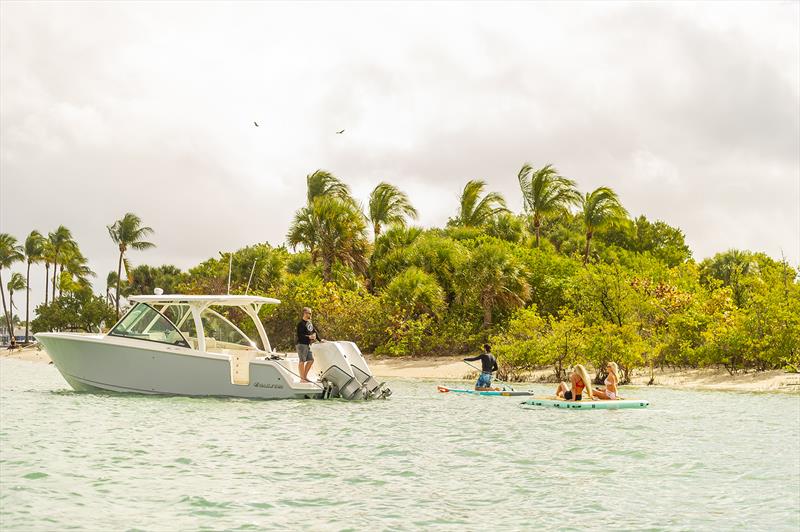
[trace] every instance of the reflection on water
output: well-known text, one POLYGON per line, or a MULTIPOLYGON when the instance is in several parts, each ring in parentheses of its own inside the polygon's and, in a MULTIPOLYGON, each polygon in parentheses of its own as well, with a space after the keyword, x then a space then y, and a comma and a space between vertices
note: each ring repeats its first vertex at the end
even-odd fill
POLYGON ((520 399, 439 394, 431 381, 394 381, 392 399, 361 404, 338 401, 262 401, 70 393, 54 367, 2 359, 0 367, 0 529, 25 531, 76 528, 87 530, 300 529, 556 529, 560 528, 797 530, 800 526, 800 396, 638 389, 627 394, 651 400, 649 410, 573 411, 521 408, 520 399))

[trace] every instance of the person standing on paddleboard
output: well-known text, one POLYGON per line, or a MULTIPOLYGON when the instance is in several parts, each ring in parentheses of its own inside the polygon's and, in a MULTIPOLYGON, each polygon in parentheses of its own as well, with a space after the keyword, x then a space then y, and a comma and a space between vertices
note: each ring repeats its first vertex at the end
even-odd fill
POLYGON ((475 357, 462 359, 467 362, 472 361, 481 361, 482 368, 481 373, 475 385, 475 391, 490 391, 495 389, 491 387, 492 375, 493 372, 499 370, 497 360, 491 352, 491 346, 488 344, 483 344, 484 353, 475 357))
POLYGON ((302 382, 308 382, 307 375, 314 361, 311 349, 311 344, 318 341, 322 341, 319 331, 314 326, 311 320, 312 312, 309 307, 304 307, 302 311, 302 318, 297 325, 297 350, 299 361, 299 369, 300 377, 302 382))

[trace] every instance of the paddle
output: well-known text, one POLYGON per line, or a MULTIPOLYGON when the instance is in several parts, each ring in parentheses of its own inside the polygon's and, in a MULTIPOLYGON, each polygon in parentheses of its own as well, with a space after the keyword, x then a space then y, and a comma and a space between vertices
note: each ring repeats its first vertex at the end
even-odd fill
MULTIPOLYGON (((496 381, 502 383, 504 386, 508 386, 510 389, 510 391, 515 391, 513 387, 509 384, 507 382, 503 381, 498 378, 495 378, 496 381)), ((465 360, 463 360, 463 362, 474 369, 478 370, 481 374, 483 371, 465 360)))

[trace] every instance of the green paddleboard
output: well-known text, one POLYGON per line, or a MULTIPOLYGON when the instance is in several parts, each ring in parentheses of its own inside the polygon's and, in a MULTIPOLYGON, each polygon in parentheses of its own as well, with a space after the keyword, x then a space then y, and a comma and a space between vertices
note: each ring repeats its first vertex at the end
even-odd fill
POLYGON ((438 391, 441 393, 448 393, 450 392, 486 396, 529 396, 533 395, 533 392, 527 391, 498 390, 496 391, 480 391, 465 389, 457 389, 441 386, 437 386, 438 391))
POLYGON ((646 408, 649 406, 649 402, 645 400, 631 399, 609 400, 599 400, 593 401, 589 400, 575 401, 569 401, 559 398, 534 398, 521 403, 525 406, 547 407, 565 409, 635 409, 646 408))

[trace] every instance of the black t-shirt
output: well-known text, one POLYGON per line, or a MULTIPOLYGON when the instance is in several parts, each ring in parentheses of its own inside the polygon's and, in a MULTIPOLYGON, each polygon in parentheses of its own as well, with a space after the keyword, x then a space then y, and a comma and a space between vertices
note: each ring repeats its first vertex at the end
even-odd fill
POLYGON ((491 373, 498 370, 498 365, 495 357, 490 353, 484 353, 475 357, 467 358, 463 359, 469 361, 475 361, 480 360, 482 367, 482 372, 487 373, 491 373))
POLYGON ((321 341, 321 335, 310 320, 301 320, 297 326, 297 343, 300 344, 310 345, 313 341, 308 337, 312 334, 316 334, 316 341, 321 341))

